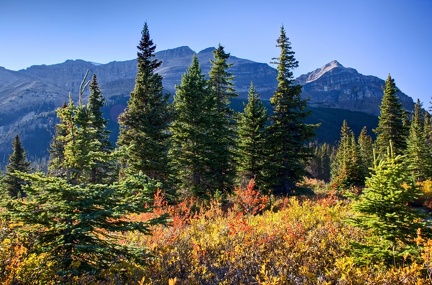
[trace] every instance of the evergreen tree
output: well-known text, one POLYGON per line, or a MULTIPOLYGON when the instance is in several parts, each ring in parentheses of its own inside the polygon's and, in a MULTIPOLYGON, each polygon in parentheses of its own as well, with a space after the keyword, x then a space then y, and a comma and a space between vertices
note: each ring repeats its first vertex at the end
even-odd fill
POLYGON ((55 133, 50 144, 49 154, 48 168, 48 172, 49 176, 58 177, 65 177, 65 172, 63 163, 64 161, 64 148, 65 142, 64 140, 67 134, 67 130, 68 126, 61 119, 58 115, 60 109, 65 109, 69 106, 65 103, 59 108, 58 107, 56 114, 60 121, 56 124, 55 129, 55 133))
POLYGON ((22 145, 18 135, 16 135, 13 142, 13 151, 9 158, 9 162, 6 167, 6 171, 5 175, 3 179, 3 189, 10 197, 17 198, 25 197, 27 195, 23 190, 23 186, 25 185, 25 181, 21 178, 17 177, 15 174, 16 171, 27 173, 30 172, 30 164, 27 160, 25 151, 22 145))
POLYGON ((389 74, 385 84, 384 94, 380 108, 380 113, 378 123, 378 127, 374 130, 377 136, 375 146, 379 155, 385 155, 389 146, 390 140, 392 142, 395 154, 402 154, 406 148, 407 129, 404 125, 405 116, 405 112, 402 107, 402 105, 399 101, 397 94, 398 90, 393 79, 389 74))
POLYGON ((66 127, 66 135, 60 139, 64 142, 63 149, 63 160, 59 165, 64 172, 64 178, 70 183, 74 185, 85 182, 88 183, 92 181, 93 168, 100 160, 104 160, 109 154, 101 151, 98 149, 99 143, 96 139, 96 130, 90 126, 90 114, 84 105, 80 105, 76 106, 71 97, 69 103, 66 108, 59 109, 57 114, 66 127))
POLYGON ((366 127, 367 126, 363 127, 358 138, 359 153, 360 153, 361 168, 362 176, 367 177, 369 173, 369 169, 373 166, 373 141, 372 137, 368 135, 368 132, 366 127))
POLYGON ((422 214, 417 210, 409 206, 423 193, 417 186, 409 169, 406 157, 398 155, 394 156, 392 149, 390 145, 388 154, 382 159, 374 162, 373 171, 372 176, 366 179, 366 187, 359 199, 354 205, 354 209, 358 215, 353 219, 354 224, 360 227, 371 230, 374 235, 369 237, 368 241, 362 244, 355 244, 355 252, 359 257, 361 262, 379 262, 384 260, 389 263, 393 263, 404 260, 410 251, 416 245, 416 241, 418 229, 422 229, 422 237, 431 237, 430 231, 427 227, 422 214))
POLYGON ((252 82, 251 81, 248 97, 248 101, 244 108, 244 112, 240 114, 238 122, 237 151, 237 175, 240 185, 245 186, 253 178, 255 178, 256 185, 261 186, 264 167, 264 161, 266 160, 265 151, 265 128, 268 116, 267 110, 261 100, 259 95, 256 91, 252 82))
POLYGON ((68 104, 57 110, 57 115, 61 122, 55 128, 60 131, 53 140, 58 146, 53 152, 55 155, 55 159, 51 159, 50 170, 51 176, 61 177, 70 183, 74 185, 81 183, 99 183, 106 182, 113 169, 114 162, 112 158, 111 150, 108 140, 108 133, 105 129, 105 122, 100 111, 101 103, 100 93, 97 87, 97 83, 94 80, 91 89, 91 93, 88 105, 82 103, 82 97, 84 92, 90 81, 86 82, 87 72, 81 84, 78 102, 79 102, 77 107, 70 96, 68 104))
POLYGON ((355 140, 354 134, 347 124, 346 120, 344 120, 341 130, 341 136, 336 155, 332 167, 332 181, 338 188, 345 189, 354 186, 361 186, 364 182, 364 176, 361 170, 361 163, 360 152, 355 140))
MULTIPOLYGON (((86 274, 96 275, 103 269, 110 268, 127 260, 143 264, 145 249, 131 245, 124 245, 123 235, 129 232, 141 232, 149 235, 151 226, 156 224, 165 223, 167 217, 163 216, 144 221, 135 221, 128 218, 132 215, 151 211, 146 205, 152 202, 150 198, 156 187, 149 179, 141 174, 130 176, 118 183, 108 184, 91 184, 83 183, 74 185, 59 177, 48 177, 41 173, 31 174, 21 173, 17 176, 27 182, 24 191, 29 195, 24 199, 9 199, 3 206, 8 210, 1 213, 3 217, 13 221, 12 233, 32 239, 31 246, 27 247, 27 255, 22 258, 31 260, 33 255, 44 254, 43 263, 38 265, 43 269, 52 266, 57 269, 57 274, 66 278, 86 274)), ((66 281, 62 284, 73 284, 66 281)))
POLYGON ((208 116, 212 116, 211 125, 208 126, 211 131, 211 137, 209 139, 213 145, 207 158, 213 162, 209 165, 211 168, 213 182, 211 188, 214 188, 213 192, 217 190, 224 192, 229 191, 232 187, 235 174, 233 149, 235 142, 235 127, 234 112, 230 106, 230 100, 238 95, 234 91, 233 82, 234 76, 228 70, 232 65, 227 62, 230 55, 224 51, 224 47, 219 45, 217 49, 213 51, 214 57, 211 61, 212 65, 209 74, 209 86, 212 97, 214 101, 214 105, 208 116))
POLYGON ((211 197, 213 194, 212 175, 210 164, 213 162, 208 159, 208 154, 212 152, 211 130, 207 127, 212 125, 210 112, 215 104, 209 90, 208 83, 201 71, 198 59, 195 55, 191 64, 182 78, 181 84, 177 88, 173 103, 174 113, 174 120, 171 126, 172 138, 172 145, 169 154, 171 165, 174 172, 174 177, 178 190, 187 195, 192 195, 200 197, 211 197))
POLYGON ((426 111, 424 113, 424 128, 423 132, 425 136, 427 144, 432 144, 432 124, 430 112, 426 111))
POLYGON ((425 163, 426 163, 424 168, 425 172, 426 179, 431 179, 432 177, 432 125, 430 113, 426 110, 424 113, 424 124, 423 134, 425 138, 425 144, 426 152, 425 163))
MULTIPOLYGON (((50 155, 48 165, 48 175, 56 177, 69 178, 69 174, 65 162, 65 147, 70 141, 72 138, 74 143, 76 125, 73 123, 75 115, 75 106, 72 97, 71 92, 69 95, 69 104, 64 103, 61 107, 57 109, 56 114, 60 122, 55 127, 55 134, 51 142, 49 151, 50 155)), ((86 81, 89 71, 87 71, 83 78, 79 88, 79 98, 78 96, 79 105, 82 106, 82 100, 83 94, 90 81, 86 81)), ((85 125, 89 124, 85 121, 85 125)))
MULTIPOLYGON (((98 144, 98 150, 102 152, 109 153, 113 150, 112 146, 109 140, 109 136, 110 132, 106 129, 107 121, 103 117, 102 108, 104 104, 105 100, 100 89, 98 84, 96 75, 94 74, 92 78, 91 82, 89 86, 90 90, 90 94, 89 99, 87 106, 87 112, 89 112, 89 126, 95 130, 95 139, 98 144)), ((92 184, 106 182, 106 180, 113 177, 114 169, 114 165, 107 164, 102 161, 97 161, 97 159, 92 167, 90 180, 92 184)))
POLYGON ((282 25, 277 44, 281 51, 279 56, 274 63, 277 64, 278 75, 277 77, 278 85, 276 90, 270 101, 273 107, 273 113, 267 135, 268 161, 266 179, 269 189, 273 190, 275 194, 288 194, 295 188, 296 182, 302 179, 306 173, 305 168, 305 162, 313 155, 312 151, 307 142, 314 137, 314 132, 315 126, 311 125, 305 123, 305 119, 309 116, 310 112, 306 111, 307 101, 301 99, 300 95, 302 86, 295 83, 292 69, 298 67, 298 61, 294 58, 294 53, 291 48, 291 44, 286 35, 284 27, 282 25))
POLYGON ((162 77, 156 73, 156 69, 160 67, 162 63, 155 58, 154 52, 156 47, 151 40, 147 23, 145 23, 142 32, 142 36, 138 48, 138 72, 136 77, 134 90, 131 92, 127 107, 124 112, 119 117, 120 132, 117 144, 121 147, 128 149, 124 152, 123 165, 129 173, 137 173, 141 171, 146 175, 153 179, 160 181, 165 181, 169 173, 167 155, 169 144, 169 134, 168 129, 171 118, 168 106, 168 95, 163 93, 162 77))
POLYGON ((212 65, 209 74, 209 86, 212 92, 216 104, 216 108, 218 112, 223 114, 225 119, 232 119, 233 111, 230 107, 230 100, 238 96, 235 92, 233 82, 234 76, 228 70, 233 64, 226 61, 230 58, 230 53, 226 53, 223 46, 219 45, 218 48, 213 51, 214 57, 211 61, 212 65))
POLYGON ((426 137, 424 131, 424 118, 421 103, 418 99, 414 107, 414 111, 412 115, 411 124, 409 134, 407 141, 407 159, 409 164, 409 168, 413 173, 417 181, 422 181, 427 178, 428 157, 428 152, 426 142, 426 137))
POLYGON ((99 87, 97 80, 96 74, 94 74, 91 81, 89 85, 90 93, 88 102, 87 107, 90 113, 90 125, 97 130, 97 134, 96 138, 101 144, 101 149, 108 151, 112 151, 112 146, 109 141, 109 137, 110 131, 106 130, 107 122, 103 117, 102 108, 104 106, 105 100, 99 87))

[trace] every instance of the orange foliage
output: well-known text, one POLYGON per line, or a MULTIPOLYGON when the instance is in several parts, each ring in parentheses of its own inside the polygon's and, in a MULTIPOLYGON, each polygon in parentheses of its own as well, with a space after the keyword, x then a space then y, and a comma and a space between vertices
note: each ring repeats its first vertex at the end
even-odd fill
POLYGON ((255 189, 255 180, 251 179, 247 185, 245 189, 239 187, 235 187, 234 193, 235 195, 234 202, 236 207, 245 214, 255 215, 263 211, 267 206, 269 202, 269 198, 267 195, 263 195, 260 191, 255 189))
MULTIPOLYGON (((369 234, 346 223, 350 215, 350 205, 346 200, 342 202, 337 192, 333 191, 314 199, 287 197, 272 201, 273 207, 269 207, 271 197, 261 194, 256 188, 252 179, 245 188, 236 188, 227 205, 218 200, 204 202, 192 197, 174 205, 168 204, 162 191, 158 190, 155 195, 151 206, 154 212, 128 217, 137 221, 146 221, 151 218, 165 214, 170 216, 169 226, 153 226, 151 235, 124 233, 124 245, 132 244, 141 246, 150 250, 150 255, 143 255, 146 267, 138 267, 131 261, 125 261, 116 268, 101 272, 100 282, 85 276, 77 280, 76 284, 249 284, 428 284, 432 252, 432 241, 423 239, 419 232, 418 243, 420 251, 418 260, 423 260, 425 264, 413 264, 396 267, 374 266, 358 266, 350 256, 348 249, 351 242, 363 240, 369 234), (120 278, 139 281, 121 283, 120 278)), ((16 259, 8 265, 8 270, 14 270, 7 279, 2 275, 0 282, 5 285, 21 273, 30 276, 31 270, 21 270, 25 267, 35 266, 36 262, 23 266, 22 249, 19 245, 10 243, 8 250, 3 242, 0 252, 4 258, 6 253, 16 259)), ((53 284, 55 279, 46 279, 44 284, 53 284)))

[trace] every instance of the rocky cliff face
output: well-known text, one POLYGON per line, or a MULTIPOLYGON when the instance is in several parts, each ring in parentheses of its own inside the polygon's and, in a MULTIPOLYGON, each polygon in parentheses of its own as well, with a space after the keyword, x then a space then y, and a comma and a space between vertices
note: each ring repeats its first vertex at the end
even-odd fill
MULTIPOLYGON (((355 111, 360 111, 376 115, 379 115, 379 108, 383 95, 383 86, 385 86, 385 81, 375 76, 366 76, 359 73, 354 68, 345 68, 338 61, 333 61, 320 68, 307 74, 301 76, 297 78, 298 83, 303 85, 302 97, 310 99, 309 103, 313 106, 322 107, 340 108, 355 111)), ((401 92, 398 92, 399 99, 405 109, 411 111, 414 103, 412 98, 401 92)))

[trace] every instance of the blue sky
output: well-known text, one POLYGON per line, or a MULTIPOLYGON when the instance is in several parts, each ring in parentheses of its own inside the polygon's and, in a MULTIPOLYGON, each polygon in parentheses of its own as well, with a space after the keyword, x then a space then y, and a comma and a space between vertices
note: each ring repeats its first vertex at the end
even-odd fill
POLYGON ((313 70, 335 59, 345 66, 354 68, 366 75, 374 75, 385 79, 390 72, 400 89, 415 100, 419 98, 427 108, 432 95, 430 68, 432 64, 432 1, 428 0, 222 0, 215 1, 201 0, 124 0, 120 1, 108 0, 38 0, 0 0, 0 66, 13 70, 23 69, 32 65, 61 63, 68 59, 80 59, 101 63, 134 59, 143 24, 147 22, 158 51, 186 45, 198 52, 205 48, 222 44, 226 51, 237 57, 250 59, 259 62, 268 63, 280 53, 275 45, 282 23, 284 26, 300 65, 293 73, 297 76, 313 70))

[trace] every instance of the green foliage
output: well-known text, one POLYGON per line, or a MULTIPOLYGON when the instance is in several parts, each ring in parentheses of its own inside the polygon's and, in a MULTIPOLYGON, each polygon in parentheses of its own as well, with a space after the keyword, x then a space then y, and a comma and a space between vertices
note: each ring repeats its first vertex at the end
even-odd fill
POLYGON ((360 186, 364 184, 365 175, 362 171, 362 165, 360 152, 353 133, 346 121, 344 121, 341 130, 341 136, 336 155, 332 163, 332 183, 339 189, 347 189, 353 186, 360 186))
POLYGON ((396 155, 397 154, 403 154, 406 148, 407 129, 406 126, 406 116, 401 104, 399 101, 397 94, 398 90, 393 79, 389 74, 385 84, 384 94, 380 108, 380 112, 378 126, 374 131, 377 136, 375 143, 375 147, 377 150, 377 154, 382 156, 387 154, 387 150, 391 140, 396 155))
POLYGON ((425 141, 425 145, 426 151, 424 159, 426 167, 423 168, 423 171, 425 171, 425 175, 428 179, 432 179, 432 125, 430 113, 427 111, 424 112, 423 133, 425 141))
POLYGON ((17 134, 13 142, 13 151, 9 158, 9 162, 6 168, 6 172, 3 178, 2 183, 3 184, 2 191, 8 194, 10 197, 17 198, 25 197, 26 195, 22 188, 25 184, 25 181, 18 177, 14 175, 16 171, 26 173, 30 172, 30 164, 26 158, 26 153, 22 145, 18 135, 17 134))
POLYGON ((62 153, 56 158, 55 163, 52 163, 50 167, 54 176, 61 177, 75 185, 80 183, 89 182, 94 183, 103 181, 109 173, 108 172, 113 163, 108 163, 111 159, 111 153, 102 146, 102 142, 99 135, 101 130, 93 126, 91 121, 92 115, 87 107, 83 105, 76 106, 70 97, 69 104, 62 108, 58 108, 57 116, 61 119, 57 129, 62 130, 64 135, 57 134, 55 140, 61 142, 61 149, 62 153))
POLYGON ((138 72, 136 77, 134 90, 131 92, 127 107, 124 112, 119 117, 120 133, 117 142, 118 146, 128 148, 124 153, 122 161, 124 172, 135 173, 141 171, 146 175, 161 182, 165 182, 169 175, 167 152, 169 147, 169 136, 168 127, 171 120, 171 115, 168 106, 168 94, 163 94, 162 77, 154 71, 162 64, 155 57, 154 51, 156 47, 151 40, 147 23, 145 23, 142 32, 142 36, 138 48, 138 72))
POLYGON ((259 95, 255 90, 253 83, 251 81, 248 97, 248 101, 244 108, 244 112, 239 115, 237 135, 237 164, 237 177, 241 186, 245 186, 252 178, 254 178, 259 188, 262 184, 263 174, 266 157, 265 152, 265 129, 268 117, 267 110, 260 99, 259 95))
POLYGON ((426 141, 427 141, 426 136, 424 132, 424 116, 420 101, 418 99, 415 105, 414 110, 412 115, 411 124, 407 141, 407 159, 409 164, 409 168, 413 173, 417 181, 422 181, 428 178, 428 174, 430 166, 428 158, 430 158, 428 154, 429 150, 426 141))
MULTIPOLYGON (((101 110, 104 105, 105 100, 98 85, 97 78, 94 73, 89 87, 90 89, 90 95, 87 107, 89 126, 95 130, 93 139, 97 142, 95 147, 98 152, 107 153, 112 152, 113 148, 109 140, 110 133, 107 129, 107 122, 104 118, 101 110)), ((92 166, 91 173, 90 182, 94 184, 99 183, 110 182, 115 176, 115 168, 114 163, 107 163, 103 160, 95 160, 92 166)))
POLYGON ((353 220, 354 224, 362 228, 370 230, 373 234, 365 243, 354 244, 357 249, 353 252, 358 255, 360 262, 377 262, 384 261, 389 264, 394 264, 403 260, 405 256, 416 250, 416 239, 418 236, 418 229, 426 237, 431 237, 430 230, 427 229, 426 224, 423 220, 424 216, 417 210, 411 207, 410 204, 420 197, 422 193, 416 184, 406 162, 406 157, 399 155, 395 157, 390 146, 389 154, 382 159, 374 162, 373 173, 366 181, 366 187, 359 199, 359 201, 354 204, 353 208, 357 214, 353 220))
POLYGON ((96 274, 100 270, 125 259, 130 259, 139 263, 142 259, 144 249, 139 247, 121 245, 122 238, 121 234, 130 231, 136 231, 148 234, 151 225, 163 222, 165 217, 161 217, 144 221, 131 221, 127 216, 151 210, 144 206, 155 191, 155 185, 146 177, 141 174, 134 176, 130 176, 119 183, 107 184, 80 184, 74 185, 61 178, 55 177, 47 177, 41 173, 31 174, 21 173, 17 176, 28 183, 25 188, 28 198, 9 200, 5 206, 7 210, 3 215, 15 223, 10 228, 20 235, 30 236, 35 233, 33 246, 27 249, 27 254, 47 254, 43 263, 54 262, 58 275, 80 275, 84 273, 96 274))
POLYGON ((308 145, 308 141, 314 137, 314 130, 316 126, 310 125, 305 123, 305 119, 309 116, 310 112, 306 111, 307 101, 300 98, 301 86, 294 83, 293 69, 298 67, 298 63, 291 48, 291 44, 289 40, 286 36, 284 27, 282 25, 277 44, 281 51, 280 55, 276 60, 278 75, 277 77, 278 87, 270 101, 273 107, 273 113, 271 117, 271 124, 268 128, 267 138, 268 160, 266 179, 269 188, 276 194, 287 194, 294 190, 296 182, 302 179, 305 174, 305 160, 307 160, 313 155, 312 150, 308 145))
MULTIPOLYGON (((48 172, 50 176, 61 177, 71 180, 71 173, 67 170, 68 166, 67 158, 71 158, 75 155, 73 147, 77 145, 75 136, 78 128, 81 135, 80 140, 84 140, 88 142, 91 136, 88 132, 96 133, 95 129, 89 129, 89 114, 83 109, 85 109, 82 103, 82 97, 84 92, 90 81, 85 82, 89 72, 87 71, 80 85, 79 92, 79 106, 76 108, 72 98, 72 93, 69 94, 69 104, 64 103, 63 106, 57 109, 56 114, 59 119, 59 123, 55 127, 56 132, 51 142, 50 157, 48 164, 48 172), (66 157, 66 148, 69 148, 69 157, 66 157)), ((87 144, 79 147, 84 148, 88 147, 87 144)), ((88 156, 83 159, 88 159, 88 156)))
POLYGON ((361 165, 361 172, 363 176, 363 177, 367 177, 369 173, 370 169, 373 165, 373 141, 372 137, 368 135, 368 132, 366 126, 361 130, 361 132, 358 138, 358 142, 359 150, 361 165))
POLYGON ((57 111, 56 113, 60 120, 60 122, 56 124, 55 129, 55 133, 51 141, 49 151, 50 155, 48 163, 48 174, 51 176, 60 177, 64 177, 64 170, 62 164, 64 160, 64 146, 65 144, 64 139, 67 134, 67 126, 62 120, 59 116, 59 110, 67 108, 67 104, 65 102, 57 111))
POLYGON ((208 83, 201 71, 198 58, 194 55, 191 65, 183 76, 181 84, 177 88, 173 104, 175 118, 170 128, 172 135, 172 144, 169 153, 171 165, 174 171, 174 177, 179 191, 187 195, 193 195, 199 197, 212 197, 215 190, 212 186, 212 176, 210 164, 212 163, 207 155, 212 152, 212 130, 207 127, 212 125, 210 113, 214 105, 213 99, 209 93, 208 83))
POLYGON ((233 83, 234 76, 227 70, 233 65, 226 62, 230 55, 224 51, 224 47, 219 45, 217 49, 213 51, 214 59, 210 61, 212 65, 209 74, 209 79, 208 83, 210 92, 214 105, 207 116, 211 117, 209 126, 210 132, 209 141, 212 145, 206 158, 212 162, 209 166, 210 170, 213 174, 209 187, 212 188, 211 192, 214 193, 218 190, 224 192, 230 192, 232 188, 235 173, 233 148, 235 143, 235 126, 234 113, 230 106, 231 99, 237 97, 237 95, 234 90, 233 83))

